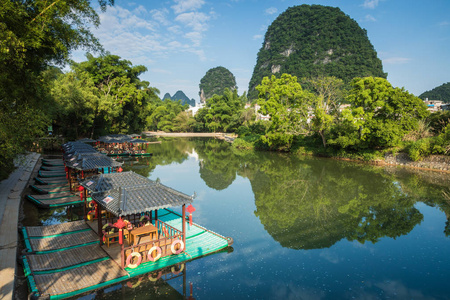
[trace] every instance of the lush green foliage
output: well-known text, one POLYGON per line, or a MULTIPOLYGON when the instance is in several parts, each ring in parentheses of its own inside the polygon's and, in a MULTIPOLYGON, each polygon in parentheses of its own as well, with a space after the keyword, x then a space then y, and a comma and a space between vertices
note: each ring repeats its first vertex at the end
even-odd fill
POLYGON ((354 77, 363 77, 368 76, 387 77, 382 68, 382 64, 368 38, 365 30, 359 27, 357 23, 338 8, 315 5, 302 5, 289 8, 277 17, 269 27, 266 33, 264 42, 257 56, 257 60, 249 86, 249 98, 254 99, 258 97, 255 88, 261 81, 263 77, 270 76, 275 73, 287 73, 302 78, 310 78, 320 76, 334 76, 341 79, 346 83, 350 82, 354 77))
POLYGON ((200 93, 200 97, 201 101, 205 101, 205 100, 210 98, 214 95, 223 95, 226 89, 233 90, 237 90, 236 81, 234 75, 227 69, 223 67, 219 66, 208 70, 204 77, 201 80, 199 85, 200 93))
POLYGON ((87 61, 79 63, 72 63, 70 72, 59 76, 52 88, 52 94, 59 107, 55 117, 55 128, 58 132, 71 137, 88 136, 92 137, 106 133, 121 133, 134 132, 140 130, 146 126, 146 119, 149 112, 151 101, 155 101, 158 97, 156 96, 157 90, 148 86, 148 82, 139 80, 139 76, 147 69, 143 66, 133 66, 128 60, 121 60, 119 56, 109 54, 97 57, 87 54, 87 61), (67 126, 69 120, 71 126, 67 126))
POLYGON ((241 118, 241 114, 246 100, 246 95, 238 96, 237 90, 231 90, 226 88, 222 95, 215 95, 207 100, 206 106, 198 111, 195 117, 196 121, 200 124, 202 124, 202 128, 206 131, 215 132, 217 131, 222 132, 234 132, 243 122, 241 118))
MULTIPOLYGON (((43 133, 44 125, 50 125, 50 119, 47 115, 52 112, 54 106, 49 95, 49 79, 42 72, 48 69, 50 63, 64 63, 67 59, 70 51, 83 47, 88 49, 101 50, 100 44, 88 29, 90 25, 99 25, 99 18, 89 0, 72 0, 51 2, 42 0, 23 1, 3 0, 0 6, 0 117, 1 138, 0 143, 4 151, 0 151, 0 159, 1 165, 11 165, 12 159, 16 154, 21 152, 29 146, 30 140, 38 137, 43 133)), ((105 9, 107 1, 99 0, 100 8, 105 9)), ((113 4, 113 0, 109 0, 108 4, 113 4)))
POLYGON ((429 91, 427 91, 423 93, 418 97, 422 99, 423 101, 427 98, 430 100, 440 100, 446 103, 450 103, 450 82, 443 84, 429 91))

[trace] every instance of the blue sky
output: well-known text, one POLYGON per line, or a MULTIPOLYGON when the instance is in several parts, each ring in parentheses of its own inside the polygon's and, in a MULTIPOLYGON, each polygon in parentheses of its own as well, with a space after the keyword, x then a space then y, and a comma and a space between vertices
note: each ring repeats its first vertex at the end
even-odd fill
MULTIPOLYGON (((198 101, 199 82, 210 68, 222 66, 230 70, 236 78, 239 95, 246 91, 256 62, 256 56, 263 43, 264 35, 268 27, 276 17, 289 7, 304 4, 317 4, 338 7, 367 30, 368 36, 383 63, 384 71, 388 73, 388 79, 395 87, 402 87, 416 95, 450 81, 450 0, 327 0, 311 1, 277 0, 190 0, 136 1, 116 0, 115 5, 100 13, 101 25, 92 30, 107 51, 131 61, 133 65, 144 65, 149 69, 141 78, 160 90, 162 96, 168 92, 172 95, 178 90, 184 91, 187 96, 198 101)), ((83 51, 73 52, 73 59, 77 61, 85 60, 83 51)))

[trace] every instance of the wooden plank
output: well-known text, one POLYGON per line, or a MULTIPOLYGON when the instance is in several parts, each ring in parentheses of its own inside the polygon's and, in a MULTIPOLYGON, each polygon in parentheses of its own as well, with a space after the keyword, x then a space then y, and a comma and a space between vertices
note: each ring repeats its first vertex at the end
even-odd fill
POLYGON ((29 240, 33 251, 38 251, 40 252, 54 250, 71 247, 84 244, 98 241, 98 238, 93 231, 89 230, 90 231, 85 231, 64 235, 54 237, 31 239, 29 240))
POLYGON ((26 227, 27 233, 29 237, 41 237, 59 234, 82 230, 83 229, 88 229, 89 227, 83 219, 78 221, 68 222, 64 223, 46 226, 32 226, 26 227))
POLYGON ((106 252, 97 244, 95 244, 69 249, 64 251, 47 253, 45 254, 37 254, 27 255, 27 259, 29 262, 30 267, 33 272, 56 270, 83 263, 106 257, 108 256, 106 252))

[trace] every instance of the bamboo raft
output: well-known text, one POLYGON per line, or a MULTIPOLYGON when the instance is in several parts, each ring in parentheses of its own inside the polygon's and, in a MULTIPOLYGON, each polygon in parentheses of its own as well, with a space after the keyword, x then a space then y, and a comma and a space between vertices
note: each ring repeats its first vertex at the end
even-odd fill
MULTIPOLYGON (((188 225, 185 251, 179 254, 163 257, 155 262, 149 261, 141 264, 135 269, 126 268, 122 270, 117 260, 121 258, 117 256, 119 245, 115 243, 109 247, 105 245, 101 247, 97 244, 99 237, 91 227, 96 228, 95 224, 88 225, 84 220, 48 226, 32 227, 24 227, 22 231, 24 235, 26 248, 34 253, 26 254, 22 257, 25 272, 31 290, 35 297, 43 296, 52 299, 61 299, 74 296, 152 272, 173 266, 206 255, 228 248, 228 239, 204 228, 196 224, 188 225)), ((168 209, 162 209, 160 218, 175 227, 182 226, 182 218, 174 212, 168 209)))
POLYGON ((54 167, 59 166, 63 166, 64 168, 64 163, 62 159, 49 159, 45 158, 42 160, 42 164, 46 166, 52 166, 54 167))
POLYGON ((39 193, 40 194, 46 194, 65 193, 70 192, 70 188, 68 184, 66 183, 61 183, 63 184, 45 185, 30 185, 30 188, 39 193))
POLYGON ((26 199, 27 199, 41 208, 51 208, 81 204, 85 202, 79 198, 81 197, 74 195, 70 193, 59 193, 57 194, 32 195, 26 195, 26 199), (67 195, 63 197, 60 197, 61 194, 67 195))
POLYGON ((57 185, 65 183, 67 183, 67 179, 66 176, 59 176, 61 177, 51 178, 44 178, 36 177, 34 178, 36 182, 37 183, 41 185, 57 185))
POLYGON ((42 177, 46 178, 50 177, 54 178, 55 177, 65 177, 66 175, 67 174, 63 171, 47 171, 39 170, 38 173, 38 177, 42 177))

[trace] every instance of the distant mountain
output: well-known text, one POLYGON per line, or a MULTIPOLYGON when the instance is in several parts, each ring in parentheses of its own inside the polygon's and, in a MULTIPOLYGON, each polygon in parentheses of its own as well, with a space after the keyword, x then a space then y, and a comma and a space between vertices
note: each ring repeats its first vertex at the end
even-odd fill
POLYGON ((450 103, 450 82, 443 84, 429 91, 424 92, 418 97, 422 99, 423 101, 427 98, 430 100, 440 100, 446 103, 450 103))
POLYGON ((356 21, 352 19, 338 8, 318 5, 301 5, 289 8, 278 16, 268 28, 262 46, 257 55, 257 60, 249 86, 248 94, 250 99, 256 99, 258 94, 255 87, 261 83, 263 77, 274 75, 279 76, 284 73, 292 74, 299 79, 321 76, 334 76, 341 79, 347 83, 355 77, 361 77, 372 76, 386 78, 387 74, 383 72, 382 63, 368 38, 366 30, 361 28, 356 21))
POLYGON ((221 66, 210 69, 207 72, 201 80, 199 86, 200 90, 199 94, 200 98, 200 102, 204 102, 215 94, 219 95, 223 95, 225 88, 232 90, 236 90, 237 89, 235 77, 229 70, 221 66))
POLYGON ((167 99, 171 99, 169 100, 176 101, 181 100, 181 103, 182 105, 187 104, 191 106, 195 106, 195 99, 190 99, 180 90, 179 90, 172 96, 171 97, 169 93, 166 93, 162 99, 162 100, 167 99))

